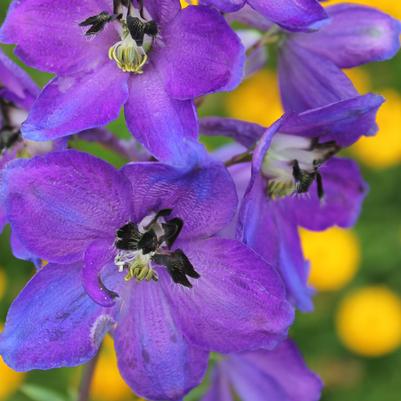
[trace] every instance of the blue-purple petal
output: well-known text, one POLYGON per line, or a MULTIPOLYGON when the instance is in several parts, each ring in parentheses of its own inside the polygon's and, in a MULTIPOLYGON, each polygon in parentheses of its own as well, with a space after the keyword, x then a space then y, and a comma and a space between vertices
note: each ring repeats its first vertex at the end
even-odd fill
POLYGON ((81 264, 67 265, 55 265, 49 264, 38 272, 21 292, 12 305, 8 313, 4 331, 0 336, 0 353, 6 363, 16 371, 25 371, 35 369, 50 369, 69 366, 75 366, 85 363, 94 357, 106 332, 114 325, 114 313, 113 309, 102 308, 93 302, 85 293, 80 280, 81 264))
POLYGON ((309 49, 330 60, 340 68, 348 68, 376 61, 383 61, 391 58, 398 52, 400 45, 401 22, 376 9, 355 4, 339 4, 326 9, 330 18, 330 22, 318 31, 312 34, 297 34, 292 38, 298 45, 309 49))
POLYGON ((207 367, 208 353, 189 344, 176 322, 176 310, 171 306, 160 285, 160 281, 166 279, 170 281, 170 277, 164 277, 165 272, 160 272, 159 282, 136 283, 132 280, 128 285, 128 292, 120 312, 118 324, 113 334, 120 372, 125 380, 138 395, 154 400, 167 401, 173 401, 180 400, 187 392, 200 383, 207 367))
POLYGON ((163 32, 163 46, 158 53, 158 67, 163 76, 167 91, 173 98, 182 100, 191 99, 221 90, 232 90, 239 84, 244 74, 245 52, 240 40, 221 15, 215 10, 201 6, 190 6, 181 11, 163 32))
POLYGON ((130 181, 133 189, 133 195, 132 199, 134 212, 133 219, 138 222, 151 213, 166 209, 172 209, 171 217, 177 217, 183 220, 183 227, 179 238, 192 238, 205 237, 215 234, 231 221, 237 206, 237 198, 234 185, 229 174, 223 165, 215 162, 204 166, 196 166, 189 170, 180 170, 164 164, 156 163, 132 163, 125 166, 122 170, 130 181))
POLYGON ((355 142, 362 136, 368 136, 373 135, 377 132, 376 117, 377 111, 384 101, 382 96, 371 94, 368 94, 336 102, 329 105, 289 116, 283 124, 281 132, 293 135, 308 137, 319 138, 320 143, 335 141, 339 146, 344 147, 349 146, 355 142))
POLYGON ((352 83, 342 71, 330 60, 322 56, 300 46, 289 38, 284 44, 280 52, 278 66, 279 80, 282 103, 286 112, 299 112, 328 105, 344 99, 356 97, 358 94, 352 83))
POLYGON ((163 282, 164 287, 174 308, 179 323, 188 339, 202 348, 223 353, 250 350, 264 347, 270 349, 275 347, 287 334, 287 330, 293 319, 293 309, 287 301, 284 287, 277 272, 258 255, 239 241, 217 238, 188 242, 180 241, 176 246, 182 249, 200 276, 197 280, 190 278, 193 288, 179 287, 171 281, 163 282))
POLYGON ((122 105, 126 102, 128 95, 127 77, 114 63, 108 62, 95 70, 88 73, 78 73, 65 77, 59 77, 54 79, 46 86, 33 105, 28 118, 21 128, 24 138, 37 141, 46 141, 77 133, 83 130, 102 126, 118 117, 122 105))
POLYGON ((130 205, 131 189, 129 182, 122 173, 115 170, 111 165, 90 155, 70 150, 62 152, 56 152, 29 160, 17 160, 8 165, 4 172, 5 183, 3 187, 6 204, 7 219, 23 246, 33 254, 45 260, 60 263, 68 263, 81 259, 86 248, 94 239, 108 239, 112 244, 117 230, 130 219, 131 212, 130 205))

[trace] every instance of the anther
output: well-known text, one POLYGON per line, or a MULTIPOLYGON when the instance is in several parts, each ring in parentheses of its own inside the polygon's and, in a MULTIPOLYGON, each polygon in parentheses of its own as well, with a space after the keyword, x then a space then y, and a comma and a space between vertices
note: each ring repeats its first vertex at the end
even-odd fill
POLYGON ((106 24, 115 20, 122 18, 122 14, 114 14, 110 15, 108 12, 104 11, 99 14, 88 18, 80 23, 79 26, 83 27, 87 26, 91 26, 85 34, 87 36, 93 35, 99 33, 105 28, 106 24))

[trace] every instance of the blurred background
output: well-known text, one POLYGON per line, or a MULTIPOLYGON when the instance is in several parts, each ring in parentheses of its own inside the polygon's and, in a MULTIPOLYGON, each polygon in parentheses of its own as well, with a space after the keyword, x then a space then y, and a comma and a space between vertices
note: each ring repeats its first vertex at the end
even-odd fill
MULTIPOLYGON (((316 289, 315 310, 312 314, 299 314, 290 334, 298 343, 310 367, 320 375, 326 384, 322 401, 401 401, 401 151, 401 54, 394 60, 347 72, 361 93, 373 91, 385 96, 387 101, 379 113, 378 120, 380 131, 375 138, 363 139, 351 148, 347 155, 359 161, 370 188, 359 222, 353 230, 333 228, 321 233, 302 231, 301 235, 305 253, 311 262, 310 284, 316 289)), ((272 54, 267 68, 255 74, 232 93, 213 95, 199 108, 202 115, 224 115, 268 125, 281 115, 281 108, 272 54)), ((79 385, 81 368, 19 374, 8 369, 0 359, 0 401, 60 401, 74 399, 79 385)), ((13 258, 9 248, 9 232, 7 228, 0 238, 0 325, 4 320, 10 303, 34 272, 32 265, 13 258)), ((122 401, 137 400, 119 376, 111 341, 108 337, 103 347, 92 388, 92 399, 100 401, 122 401)), ((73 146, 93 153, 120 167, 125 161, 121 157, 97 145, 77 141, 73 146)), ((401 2, 396 0, 360 0, 353 2, 377 7, 401 19, 401 2)), ((118 136, 130 138, 121 118, 109 126, 118 136)), ((27 69, 38 84, 43 85, 51 76, 27 69)), ((210 149, 222 144, 221 139, 203 139, 210 149)), ((0 22, 4 17, 10 0, 3 0, 0 9, 0 22)), ((196 390, 187 397, 188 401, 196 400, 200 392, 196 390)), ((3 45, 3 50, 11 57, 12 47, 3 45)), ((330 1, 329 5, 343 1, 330 1)))

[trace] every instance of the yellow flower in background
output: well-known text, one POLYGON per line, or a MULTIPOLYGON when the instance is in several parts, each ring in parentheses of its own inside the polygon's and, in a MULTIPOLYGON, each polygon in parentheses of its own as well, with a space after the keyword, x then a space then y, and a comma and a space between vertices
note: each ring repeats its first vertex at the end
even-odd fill
POLYGON ((142 400, 134 396, 132 391, 122 378, 117 366, 117 361, 111 337, 107 336, 103 344, 92 383, 91 391, 91 395, 94 400, 103 401, 113 401, 142 400))
MULTIPOLYGON (((25 377, 25 374, 16 372, 7 366, 3 361, 0 356, 0 401, 8 399, 10 395, 16 392, 21 385, 25 377)), ((0 331, 2 330, 2 326, 0 324, 0 331)))
POLYGON ((355 3, 368 6, 377 8, 384 12, 389 14, 396 18, 401 19, 401 2, 398 0, 351 0, 353 1, 345 0, 332 0, 326 4, 330 5, 342 3, 355 3))
POLYGON ((401 96, 395 90, 385 90, 381 93, 387 100, 380 109, 378 113, 377 121, 379 128, 378 133, 373 137, 363 137, 351 148, 354 154, 365 164, 371 167, 378 168, 387 168, 401 163, 401 96))
POLYGON ((386 287, 378 286, 374 286, 361 289, 345 297, 341 304, 337 313, 336 322, 338 334, 345 346, 355 353, 365 356, 381 356, 392 352, 401 345, 401 300, 399 296, 386 287))
POLYGON ((341 289, 351 281, 355 275, 358 269, 360 261, 360 247, 358 239, 355 233, 349 230, 334 227, 321 232, 315 232, 304 230, 300 230, 301 239, 305 257, 310 261, 311 265, 309 284, 319 291, 332 291, 341 289))
POLYGON ((348 69, 344 70, 344 72, 353 83, 359 93, 364 94, 365 94, 371 91, 371 79, 369 74, 367 71, 360 67, 361 68, 356 68, 348 69))
POLYGON ((198 5, 199 1, 197 0, 180 0, 181 6, 183 8, 187 7, 189 5, 198 5))
POLYGON ((6 277, 5 273, 2 269, 2 267, 0 267, 0 299, 4 296, 6 287, 6 277))
POLYGON ((271 124, 281 116, 283 112, 281 104, 276 74, 273 71, 263 70, 256 73, 246 80, 235 90, 227 95, 225 104, 227 113, 230 117, 245 120, 267 126, 271 124))

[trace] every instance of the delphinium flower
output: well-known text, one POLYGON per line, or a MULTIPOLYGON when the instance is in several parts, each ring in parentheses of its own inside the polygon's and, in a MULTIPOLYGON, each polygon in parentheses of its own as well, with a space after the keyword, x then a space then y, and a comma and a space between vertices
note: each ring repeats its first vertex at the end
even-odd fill
POLYGON ((262 350, 224 356, 217 362, 212 374, 210 389, 200 401, 233 401, 238 399, 242 401, 318 401, 321 395, 322 384, 318 376, 307 368, 296 346, 290 339, 283 342, 272 351, 262 350))
POLYGON ((233 89, 239 82, 243 73, 244 51, 239 39, 219 13, 207 7, 191 6, 181 10, 179 0, 114 1, 76 0, 26 0, 22 2, 15 0, 11 5, 6 19, 0 31, 0 42, 16 44, 16 54, 28 65, 58 75, 45 88, 35 103, 22 130, 24 136, 29 139, 42 141, 76 133, 82 130, 101 126, 118 117, 121 106, 125 105, 125 115, 128 127, 136 138, 159 160, 185 165, 197 151, 197 120, 193 98, 217 91, 233 89))
MULTIPOLYGON (((0 171, 9 162, 22 154, 27 155, 32 155, 41 153, 52 150, 52 145, 48 143, 38 146, 31 142, 22 140, 20 128, 22 123, 25 119, 31 106, 39 92, 39 88, 23 70, 13 62, 0 50, 0 157, 0 171)), ((15 256, 22 258, 31 259, 30 255, 21 247, 15 235, 10 239, 15 256)), ((5 211, 0 198, 0 232, 2 231, 6 221, 5 211)))
POLYGON ((318 0, 283 0, 279 1, 271 0, 200 0, 200 4, 212 5, 223 12, 234 12, 248 6, 248 5, 254 9, 256 14, 260 15, 291 31, 303 31, 319 27, 327 17, 324 8, 320 5, 318 0))
MULTIPOLYGON (((265 31, 265 43, 277 42, 279 48, 278 57, 278 70, 280 90, 284 109, 289 112, 298 112, 326 105, 344 99, 355 97, 358 93, 349 78, 340 69, 354 67, 372 62, 387 60, 393 57, 398 51, 400 46, 401 25, 399 21, 376 9, 353 4, 342 4, 325 8, 330 18, 320 29, 312 32, 289 32, 269 23, 269 20, 261 20, 261 16, 247 9, 228 17, 232 19, 237 19, 265 31)), ((260 45, 264 45, 262 38, 260 45)), ((257 51, 259 46, 254 46, 257 51)))
POLYGON ((129 164, 118 171, 104 161, 75 150, 53 153, 27 160, 15 160, 3 172, 2 191, 6 201, 7 220, 25 247, 32 253, 50 262, 35 275, 10 308, 4 331, 0 338, 0 352, 6 363, 16 370, 45 369, 82 364, 94 357, 105 333, 110 330, 113 336, 122 376, 137 394, 156 400, 177 400, 199 382, 207 366, 207 357, 210 350, 225 353, 273 347, 284 338, 293 318, 293 309, 286 300, 286 291, 276 270, 253 251, 237 240, 219 238, 212 236, 229 222, 235 212, 237 201, 234 185, 224 166, 210 161, 207 157, 199 159, 194 168, 183 170, 155 162, 129 164))
POLYGON ((267 129, 258 125, 229 119, 209 118, 202 121, 202 132, 209 134, 220 134, 233 137, 251 151, 245 151, 243 158, 235 156, 228 160, 228 164, 246 161, 253 149, 253 161, 232 166, 230 170, 237 184, 239 195, 244 197, 239 215, 238 237, 264 257, 268 261, 274 265, 278 265, 286 284, 291 301, 303 311, 310 311, 313 306, 311 299, 312 291, 307 287, 308 263, 304 260, 298 232, 298 225, 311 230, 322 230, 333 225, 348 227, 354 224, 359 213, 361 204, 367 190, 356 164, 352 161, 334 156, 342 149, 354 143, 361 135, 372 134, 375 129, 375 115, 383 100, 380 96, 369 94, 302 113, 286 116, 267 129))
POLYGON ((39 88, 23 70, 13 62, 0 50, 0 153, 0 170, 10 160, 16 157, 17 153, 23 149, 25 145, 22 140, 20 129, 22 123, 27 117, 28 111, 39 92, 39 88))

